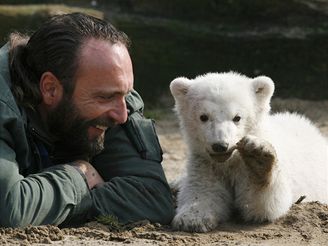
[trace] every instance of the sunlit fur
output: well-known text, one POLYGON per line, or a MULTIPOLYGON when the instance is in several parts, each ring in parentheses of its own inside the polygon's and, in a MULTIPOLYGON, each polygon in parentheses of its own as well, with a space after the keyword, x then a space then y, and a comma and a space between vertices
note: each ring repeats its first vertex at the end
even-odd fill
POLYGON ((172 81, 170 86, 171 92, 175 99, 175 109, 180 122, 181 130, 188 148, 188 158, 186 170, 179 183, 176 215, 172 223, 174 228, 179 230, 204 232, 214 229, 220 223, 229 219, 232 210, 236 208, 245 221, 272 221, 284 215, 295 201, 302 195, 306 195, 306 201, 315 200, 328 203, 328 149, 327 140, 322 136, 317 128, 306 118, 300 115, 288 113, 270 114, 270 102, 274 89, 274 84, 270 78, 263 76, 251 78, 235 73, 211 73, 199 76, 192 80, 181 77, 172 81), (271 171, 267 173, 263 185, 256 184, 255 177, 249 169, 236 146, 242 139, 255 148, 261 148, 276 157, 273 162, 271 171), (225 160, 213 158, 213 150, 211 146, 217 142, 223 142, 228 144, 228 152, 233 150, 229 159, 225 160), (206 115, 209 119, 205 122, 201 120, 201 115, 206 115), (232 121, 235 116, 241 117, 239 122, 232 121))

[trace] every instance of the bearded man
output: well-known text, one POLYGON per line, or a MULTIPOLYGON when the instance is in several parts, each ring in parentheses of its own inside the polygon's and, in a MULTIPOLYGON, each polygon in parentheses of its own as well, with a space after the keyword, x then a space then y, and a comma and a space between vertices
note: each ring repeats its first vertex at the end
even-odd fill
POLYGON ((0 51, 0 226, 18 227, 43 224, 66 225, 81 223, 101 215, 114 215, 122 224, 145 219, 165 224, 171 222, 174 212, 170 191, 161 165, 162 153, 152 121, 143 117, 143 101, 133 88, 133 70, 128 50, 129 38, 106 21, 80 13, 55 16, 45 23, 30 37, 12 33, 9 41, 0 51))

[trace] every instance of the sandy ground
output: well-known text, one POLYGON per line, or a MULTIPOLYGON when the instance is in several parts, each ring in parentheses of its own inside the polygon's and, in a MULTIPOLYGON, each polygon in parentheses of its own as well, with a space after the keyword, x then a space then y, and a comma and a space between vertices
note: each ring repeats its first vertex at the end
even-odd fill
MULTIPOLYGON (((141 222, 138 226, 132 229, 119 232, 110 231, 107 226, 94 222, 89 223, 82 227, 60 229, 54 226, 27 227, 22 229, 0 228, 0 245, 45 245, 49 244, 58 245, 123 245, 127 244, 134 245, 289 245, 328 245, 328 206, 314 202, 309 203, 305 202, 293 206, 288 214, 274 223, 266 224, 245 224, 235 219, 222 225, 214 231, 209 233, 187 233, 174 231, 168 226, 163 226, 156 224, 150 224, 146 221, 141 222)), ((185 145, 182 141, 175 115, 169 113, 165 119, 157 121, 157 128, 164 153, 164 160, 163 165, 169 182, 173 181, 183 170, 185 159, 185 145)), ((272 104, 274 111, 282 111, 287 109, 305 114, 314 121, 328 138, 328 101, 311 102, 294 99, 284 100, 275 99, 272 104)))

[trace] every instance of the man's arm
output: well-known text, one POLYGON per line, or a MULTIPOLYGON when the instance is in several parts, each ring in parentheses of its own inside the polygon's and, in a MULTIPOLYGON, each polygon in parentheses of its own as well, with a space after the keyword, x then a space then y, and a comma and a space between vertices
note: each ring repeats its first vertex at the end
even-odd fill
POLYGON ((28 225, 53 224, 57 225, 63 222, 67 217, 86 213, 90 208, 92 203, 89 189, 87 183, 77 169, 70 165, 61 165, 55 166, 42 172, 25 177, 20 175, 17 160, 23 160, 22 156, 28 155, 22 149, 18 150, 18 145, 19 141, 24 141, 25 132, 19 114, 4 102, 0 99, 0 226, 18 227, 28 225))
POLYGON ((69 164, 71 165, 78 169, 78 170, 82 175, 85 179, 88 185, 89 189, 93 189, 95 186, 100 185, 104 183, 104 181, 97 171, 89 162, 82 160, 77 160, 69 164))
POLYGON ((162 157, 162 153, 152 121, 144 118, 140 111, 135 111, 129 117, 128 122, 121 126, 117 126, 106 132, 105 149, 101 154, 95 157, 92 163, 107 183, 92 190, 91 193, 93 201, 93 216, 102 215, 114 215, 123 223, 132 222, 145 219, 154 222, 158 222, 164 224, 169 224, 174 214, 174 209, 170 189, 168 185, 161 165, 162 157))

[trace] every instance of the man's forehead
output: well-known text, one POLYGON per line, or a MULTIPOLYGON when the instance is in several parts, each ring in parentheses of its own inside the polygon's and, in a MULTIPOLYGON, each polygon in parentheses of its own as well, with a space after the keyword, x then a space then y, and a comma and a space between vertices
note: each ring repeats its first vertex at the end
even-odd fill
POLYGON ((94 66, 101 67, 111 67, 111 69, 115 69, 115 67, 124 65, 129 66, 133 66, 127 48, 121 43, 112 43, 106 40, 90 39, 83 44, 79 53, 79 68, 86 67, 94 66))
POLYGON ((115 43, 113 43, 109 40, 107 40, 91 38, 92 39, 88 39, 82 44, 80 52, 81 57, 82 56, 87 56, 96 54, 100 55, 99 54, 103 55, 107 53, 119 53, 119 54, 125 51, 127 52, 127 49, 125 45, 119 42, 115 43))
POLYGON ((81 51, 77 73, 76 74, 77 82, 76 86, 80 87, 84 90, 89 90, 88 94, 98 94, 103 96, 117 94, 125 94, 133 88, 133 70, 131 60, 125 45, 118 43, 113 45, 110 41, 104 40, 100 40, 92 39, 85 43, 85 44, 81 51))

